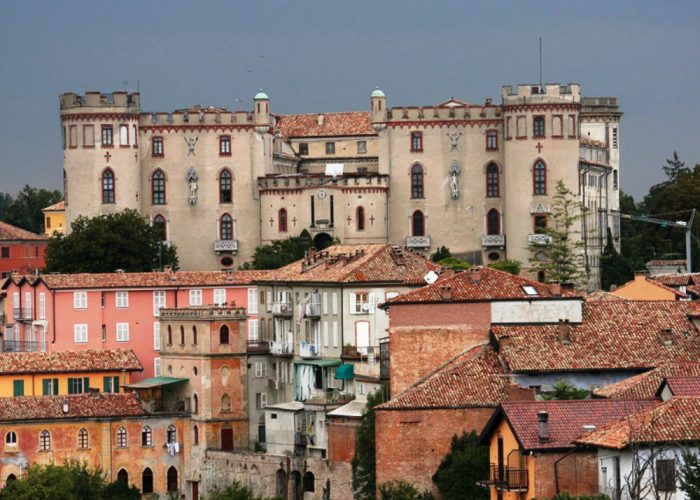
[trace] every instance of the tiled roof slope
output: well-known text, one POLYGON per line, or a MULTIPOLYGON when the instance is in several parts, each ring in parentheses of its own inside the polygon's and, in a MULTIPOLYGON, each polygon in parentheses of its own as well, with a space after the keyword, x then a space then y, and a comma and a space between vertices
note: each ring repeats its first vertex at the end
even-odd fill
MULTIPOLYGON (((665 381, 669 388, 673 396, 685 396, 700 397, 700 376, 681 376, 679 377, 669 377, 665 379, 665 381)), ((700 417, 699 413, 698 417, 700 417)))
POLYGON ((429 374, 380 407, 387 410, 402 409, 422 409, 451 407, 456 408, 487 406, 496 406, 506 399, 508 380, 496 354, 490 346, 483 344, 468 349, 429 374))
POLYGON ((627 415, 657 405, 658 401, 628 400, 594 400, 534 401, 509 401, 502 404, 501 408, 517 439, 524 451, 535 450, 560 449, 572 448, 574 441, 585 432, 583 426, 592 425, 599 428, 627 415), (539 440, 538 412, 547 411, 548 417, 549 441, 543 442, 539 440))
POLYGON ((49 239, 46 236, 37 234, 31 232, 11 225, 4 222, 0 222, 0 241, 44 241, 49 239))
POLYGON ((629 299, 616 295, 612 293, 601 290, 597 290, 587 294, 584 299, 589 302, 600 301, 624 301, 629 299))
POLYGON ((586 435, 580 437, 575 441, 579 444, 614 449, 622 449, 631 444, 645 444, 680 443, 697 442, 700 438, 700 398, 694 397, 675 397, 654 407, 645 409, 615 421, 586 435))
POLYGON ((16 422, 20 421, 88 418, 142 416, 147 415, 135 394, 102 394, 98 393, 63 396, 32 396, 5 398, 0 398, 0 422, 16 422), (69 409, 67 413, 62 412, 64 399, 68 401, 69 409))
POLYGON ((700 363, 680 363, 672 361, 646 372, 624 380, 617 383, 598 388, 594 390, 594 396, 603 398, 622 399, 650 399, 654 397, 663 380, 670 377, 685 376, 700 376, 700 363))
POLYGON ((694 308, 688 302, 672 301, 611 301, 583 302, 583 323, 569 326, 569 340, 560 340, 560 324, 533 325, 493 326, 491 330, 500 347, 500 352, 512 372, 529 372, 617 370, 639 370, 650 369, 670 360, 689 361, 700 358, 700 337, 689 316, 694 308), (668 335, 670 345, 665 344, 668 335))
POLYGON ((388 282, 408 284, 424 284, 423 278, 430 270, 437 271, 438 266, 424 257, 401 247, 384 244, 363 244, 361 245, 335 245, 313 253, 305 258, 273 271, 262 281, 289 282, 332 282, 345 283, 388 282))
POLYGON ((541 283, 495 269, 485 267, 481 268, 479 281, 472 278, 471 270, 460 272, 448 278, 439 280, 432 284, 419 289, 404 293, 388 301, 387 305, 407 303, 481 301, 502 300, 515 300, 548 299, 553 297, 549 286, 541 283), (531 286, 537 291, 537 295, 528 295, 522 286, 531 286), (450 300, 443 300, 443 291, 447 286, 450 290, 451 296, 450 300))
POLYGON ((0 375, 33 373, 31 374, 119 371, 141 371, 143 367, 134 353, 131 349, 110 349, 106 350, 57 351, 47 352, 34 352, 0 353, 0 375))
POLYGON ((310 137, 326 137, 368 135, 376 135, 371 123, 371 117, 369 112, 338 112, 332 113, 288 115, 282 115, 278 117, 277 126, 283 137, 289 138, 310 137))
POLYGON ((65 210, 65 201, 61 201, 59 202, 54 204, 43 209, 41 210, 45 212, 50 211, 61 211, 65 210))

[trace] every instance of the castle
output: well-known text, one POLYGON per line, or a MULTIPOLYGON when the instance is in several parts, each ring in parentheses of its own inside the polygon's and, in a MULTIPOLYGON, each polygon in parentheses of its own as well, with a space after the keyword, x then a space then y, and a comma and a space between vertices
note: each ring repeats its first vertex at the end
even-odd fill
POLYGON ((546 238, 536 230, 546 225, 557 180, 562 180, 579 198, 585 211, 576 228, 585 244, 583 251, 593 287, 599 282, 600 258, 608 226, 619 243, 619 158, 621 113, 616 98, 584 98, 578 84, 530 84, 502 88, 501 103, 472 104, 453 98, 433 106, 387 107, 387 96, 378 88, 370 94, 370 112, 353 112, 282 115, 271 113, 269 96, 261 90, 254 98, 252 112, 198 106, 169 113, 142 113, 139 93, 64 93, 60 98, 64 153, 64 186, 68 224, 81 215, 93 216, 130 208, 138 211, 162 231, 163 241, 176 245, 183 270, 229 269, 250 259, 256 246, 308 230, 319 248, 337 238, 344 243, 393 243, 428 253, 443 245, 469 262, 486 264, 511 257, 528 265, 528 243, 546 238))

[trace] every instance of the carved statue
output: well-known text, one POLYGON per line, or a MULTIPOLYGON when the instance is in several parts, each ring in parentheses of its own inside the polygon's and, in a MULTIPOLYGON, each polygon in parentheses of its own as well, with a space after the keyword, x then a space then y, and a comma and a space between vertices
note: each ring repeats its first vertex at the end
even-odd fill
POLYGON ((450 151, 454 151, 458 150, 459 140, 462 134, 463 133, 451 132, 453 133, 448 133, 447 135, 450 141, 450 151))
POLYGON ((198 197, 197 195, 198 187, 198 177, 193 167, 189 167, 186 177, 189 186, 189 190, 188 203, 191 205, 196 205, 198 197))
POLYGON ((188 156, 192 155, 196 156, 195 151, 196 144, 198 140, 198 136, 196 137, 183 137, 185 141, 188 148, 188 156))
POLYGON ((459 199, 459 193, 458 176, 460 173, 460 169, 458 164, 456 160, 454 160, 450 168, 450 183, 451 195, 452 199, 459 199))

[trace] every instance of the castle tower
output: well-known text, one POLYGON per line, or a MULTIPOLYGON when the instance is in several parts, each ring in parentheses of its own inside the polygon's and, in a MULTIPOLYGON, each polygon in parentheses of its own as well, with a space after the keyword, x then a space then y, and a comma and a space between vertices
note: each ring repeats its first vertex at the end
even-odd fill
POLYGON ((375 90, 371 94, 371 118, 374 128, 378 131, 382 130, 386 126, 382 123, 387 121, 386 97, 383 91, 377 86, 375 90))
POLYGON ((91 216, 116 212, 127 208, 140 210, 139 154, 138 145, 140 97, 138 93, 119 92, 104 95, 99 92, 88 92, 83 96, 72 93, 66 93, 60 96, 61 115, 64 155, 64 193, 66 201, 67 229, 70 233, 70 224, 80 215, 91 216))

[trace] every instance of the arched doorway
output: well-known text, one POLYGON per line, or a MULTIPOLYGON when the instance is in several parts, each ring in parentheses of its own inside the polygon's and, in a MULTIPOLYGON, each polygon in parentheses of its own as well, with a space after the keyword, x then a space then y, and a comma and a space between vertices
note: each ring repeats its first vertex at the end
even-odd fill
POLYGON ((9 474, 6 480, 6 485, 13 481, 15 481, 17 479, 15 475, 13 474, 9 474))
POLYGON ((126 469, 123 468, 118 471, 117 477, 117 481, 125 484, 128 485, 129 481, 128 472, 126 469))
POLYGON ((315 478, 313 472, 307 471, 303 477, 303 493, 310 492, 315 492, 315 478))
POLYGON ((167 492, 173 492, 178 491, 178 474, 177 470, 174 466, 170 466, 167 471, 167 492))
POLYGON ((287 475, 285 471, 281 468, 277 470, 276 477, 276 496, 284 500, 287 498, 287 475))
POLYGON ((142 487, 141 489, 143 494, 153 493, 153 473, 151 469, 147 467, 142 474, 142 487))
POLYGON ((317 250, 321 250, 331 245, 334 239, 327 233, 319 233, 314 237, 313 241, 314 245, 317 250))
POLYGON ((301 474, 297 471, 292 471, 290 475, 291 484, 290 487, 290 500, 302 500, 302 481, 301 474))
POLYGON ((222 426, 221 431, 221 451, 233 451, 234 447, 233 432, 231 425, 227 423, 222 426))

